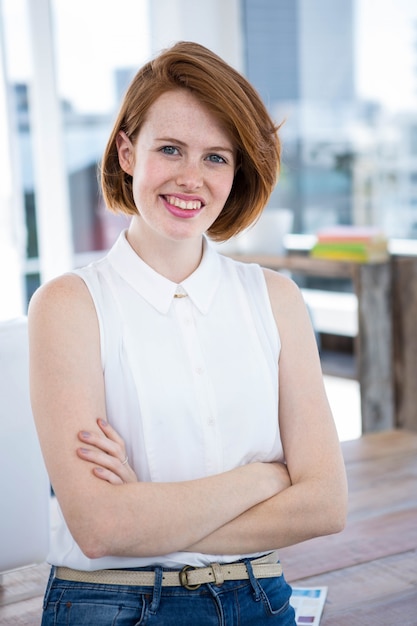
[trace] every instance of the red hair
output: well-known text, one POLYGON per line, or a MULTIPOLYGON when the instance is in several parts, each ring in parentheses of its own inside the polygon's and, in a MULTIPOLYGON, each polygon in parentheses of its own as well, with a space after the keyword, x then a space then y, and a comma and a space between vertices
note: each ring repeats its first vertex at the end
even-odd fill
POLYGON ((101 166, 101 181, 104 198, 109 209, 131 215, 139 213, 133 198, 131 177, 120 168, 115 138, 123 130, 134 144, 149 109, 159 96, 170 90, 187 89, 218 119, 229 134, 236 148, 238 166, 230 194, 221 213, 208 231, 208 236, 217 241, 223 241, 240 232, 255 222, 264 208, 276 183, 280 164, 280 144, 278 131, 259 95, 247 80, 218 56, 203 46, 193 42, 179 42, 159 55, 140 69, 130 84, 123 101, 104 153, 101 166))

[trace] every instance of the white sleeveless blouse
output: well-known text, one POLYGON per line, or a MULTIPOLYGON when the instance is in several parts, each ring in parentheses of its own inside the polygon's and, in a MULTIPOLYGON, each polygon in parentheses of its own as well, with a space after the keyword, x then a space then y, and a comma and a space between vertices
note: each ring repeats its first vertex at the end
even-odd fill
MULTIPOLYGON (((278 423, 278 366, 280 342, 262 269, 258 265, 240 263, 218 254, 214 246, 205 239, 203 257, 198 269, 179 286, 157 273, 140 259, 130 246, 124 231, 106 257, 76 272, 86 283, 95 305, 99 322, 102 360, 106 391, 107 419, 125 440, 130 463, 141 481, 183 481, 211 475, 256 461, 284 461, 278 423)), ((184 552, 149 558, 108 557, 92 560, 83 554, 73 539, 62 516, 52 535, 49 563, 85 570, 136 567, 158 564, 168 567, 201 566, 213 561, 228 562, 248 555, 208 555, 184 552)))

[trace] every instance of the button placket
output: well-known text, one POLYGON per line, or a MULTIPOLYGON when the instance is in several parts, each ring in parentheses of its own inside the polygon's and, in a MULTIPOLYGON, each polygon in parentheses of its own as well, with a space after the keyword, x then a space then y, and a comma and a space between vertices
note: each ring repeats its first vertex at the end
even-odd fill
POLYGON ((198 314, 189 298, 178 298, 174 302, 177 319, 180 325, 190 362, 190 367, 192 374, 195 395, 198 405, 198 409, 204 440, 205 463, 207 472, 214 473, 222 470, 219 435, 215 413, 215 403, 203 353, 200 345, 194 313, 198 314))

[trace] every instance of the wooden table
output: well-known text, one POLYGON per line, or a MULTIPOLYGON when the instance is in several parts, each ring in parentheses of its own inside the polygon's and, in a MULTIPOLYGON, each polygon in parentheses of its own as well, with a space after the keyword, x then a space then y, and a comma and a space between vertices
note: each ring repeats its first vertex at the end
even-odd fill
MULTIPOLYGON (((396 427, 396 404, 394 380, 392 308, 392 268, 390 262, 372 263, 361 263, 318 259, 303 255, 289 255, 281 256, 256 254, 258 255, 232 255, 235 259, 247 262, 253 262, 278 271, 287 270, 295 277, 299 275, 350 279, 358 301, 358 334, 355 340, 355 352, 357 364, 357 375, 360 387, 362 426, 363 433, 387 430, 396 427)), ((407 334, 404 341, 397 345, 398 361, 404 364, 403 375, 408 364, 402 356, 407 341, 416 334, 407 334)), ((417 431, 416 417, 408 418, 406 412, 402 417, 401 425, 405 427, 414 424, 417 431)), ((404 399, 401 393, 399 404, 409 403, 407 393, 404 399)), ((399 324, 403 307, 396 317, 399 324)), ((402 393, 403 385, 398 384, 397 389, 402 393)), ((409 296, 412 288, 404 292, 409 296)), ((414 397, 414 387, 410 396, 414 397)), ((416 376, 413 370, 410 376, 416 376)), ((412 338, 410 343, 415 346, 412 338)), ((412 324, 415 328, 414 318, 412 324)))
POLYGON ((287 580, 297 586, 328 586, 328 595, 321 622, 321 626, 417 626, 417 432, 395 430, 364 435, 360 439, 342 443, 349 483, 349 511, 346 529, 340 534, 316 539, 281 550, 280 554, 287 580))

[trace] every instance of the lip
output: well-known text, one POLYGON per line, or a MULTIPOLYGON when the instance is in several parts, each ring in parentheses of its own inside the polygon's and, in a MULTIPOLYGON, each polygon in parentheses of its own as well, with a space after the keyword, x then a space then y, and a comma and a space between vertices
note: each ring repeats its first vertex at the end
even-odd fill
POLYGON ((168 212, 176 217, 188 219, 195 217, 201 213, 205 206, 203 199, 199 196, 192 196, 181 194, 166 194, 160 196, 163 203, 168 212), (201 202, 201 207, 197 209, 183 209, 174 205, 169 203, 167 197, 173 196, 178 199, 187 202, 201 202))

